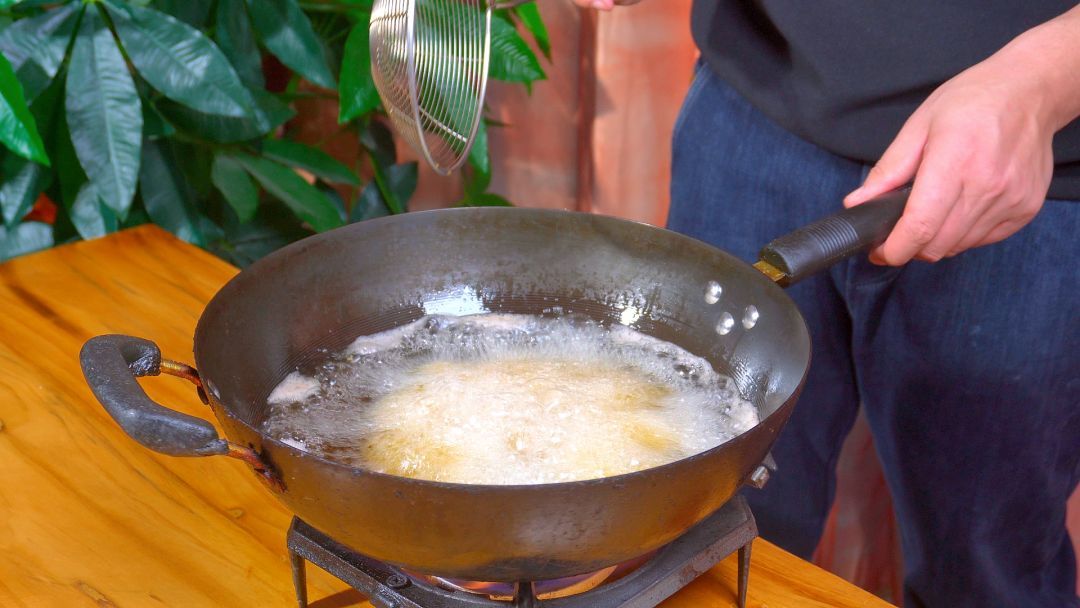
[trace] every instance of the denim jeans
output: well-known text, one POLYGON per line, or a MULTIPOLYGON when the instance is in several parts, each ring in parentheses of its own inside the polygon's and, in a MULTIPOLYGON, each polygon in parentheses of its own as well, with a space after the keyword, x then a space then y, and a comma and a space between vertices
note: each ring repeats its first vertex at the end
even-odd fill
MULTIPOLYGON (((773 452, 780 468, 763 491, 746 491, 764 537, 801 556, 810 556, 817 543, 834 495, 836 459, 861 404, 865 409, 898 516, 905 567, 906 607, 1080 607, 1075 591, 1076 563, 1065 527, 1066 501, 1080 478, 1080 308, 1077 295, 1080 259, 1080 202, 1050 200, 1031 224, 1007 240, 932 264, 913 262, 901 268, 874 266, 861 254, 788 289, 811 329, 813 356, 806 388, 773 452)), ((688 94, 674 134, 671 228, 753 261, 764 242, 840 208, 842 197, 861 183, 868 167, 823 150, 771 122, 704 66, 688 94)))

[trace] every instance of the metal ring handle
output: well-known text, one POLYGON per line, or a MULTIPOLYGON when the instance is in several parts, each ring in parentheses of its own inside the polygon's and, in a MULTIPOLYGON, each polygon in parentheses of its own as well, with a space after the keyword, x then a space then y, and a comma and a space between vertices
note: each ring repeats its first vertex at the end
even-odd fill
POLYGON ((162 454, 185 457, 223 455, 246 461, 272 488, 281 489, 281 482, 252 449, 229 442, 219 436, 217 430, 210 422, 163 407, 151 400, 136 380, 137 377, 158 375, 164 373, 185 378, 196 384, 202 398, 206 401, 197 371, 189 365, 162 359, 160 349, 151 341, 124 335, 103 335, 89 339, 80 350, 80 362, 85 379, 98 401, 127 434, 143 446, 162 454))

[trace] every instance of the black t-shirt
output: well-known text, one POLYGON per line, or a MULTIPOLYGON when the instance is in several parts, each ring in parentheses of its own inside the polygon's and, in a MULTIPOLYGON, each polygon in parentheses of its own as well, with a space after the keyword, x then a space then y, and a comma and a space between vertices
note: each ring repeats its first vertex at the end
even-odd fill
MULTIPOLYGON (((936 87, 968 67, 990 56, 1019 34, 1072 8, 1077 0, 910 0, 886 2, 873 0, 693 0, 692 35, 710 67, 764 113, 790 131, 839 155, 870 163, 878 159, 909 116, 936 87)), ((1080 121, 1073 121, 1054 138, 1055 168, 1050 197, 1080 200, 1080 121)))

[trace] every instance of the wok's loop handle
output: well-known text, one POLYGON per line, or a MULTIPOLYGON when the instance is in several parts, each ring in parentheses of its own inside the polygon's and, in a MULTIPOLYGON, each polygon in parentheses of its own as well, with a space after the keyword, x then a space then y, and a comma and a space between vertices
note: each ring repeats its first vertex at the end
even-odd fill
POLYGON ((879 244, 885 240, 903 213, 910 191, 910 186, 888 193, 859 205, 849 208, 805 226, 774 240, 764 247, 759 255, 760 260, 779 272, 775 274, 764 270, 772 278, 784 286, 797 282, 827 268, 845 258, 879 244))
POLYGON ((137 377, 158 375, 164 373, 188 379, 195 384, 205 404, 206 398, 198 372, 186 364, 162 359, 159 347, 151 341, 124 335, 103 335, 92 338, 85 343, 80 353, 80 360, 84 376, 94 395, 110 415, 128 435, 147 448, 166 455, 191 457, 198 456, 225 455, 245 461, 259 474, 260 478, 274 489, 282 489, 282 482, 252 449, 223 440, 210 422, 163 407, 151 400, 136 380, 137 377))

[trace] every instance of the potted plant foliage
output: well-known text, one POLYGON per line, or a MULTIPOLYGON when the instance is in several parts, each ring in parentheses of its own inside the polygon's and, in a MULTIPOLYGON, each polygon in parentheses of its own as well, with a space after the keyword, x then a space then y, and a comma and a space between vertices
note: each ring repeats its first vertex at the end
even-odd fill
MULTIPOLYGON (((0 167, 0 260, 150 221, 241 266, 301 236, 384 214, 404 212, 416 186, 417 164, 400 162, 371 77, 367 34, 372 0, 68 0, 0 0, 0 167), (289 128, 297 101, 306 97, 337 98, 341 128, 354 132, 363 152, 355 166, 347 166, 320 149, 291 139, 289 128)), ((491 78, 528 85, 546 76, 524 33, 543 54, 549 54, 548 35, 534 2, 509 11, 498 11, 492 22, 491 78)), ((507 204, 504 199, 486 191, 492 175, 485 130, 481 132, 464 174, 464 205, 507 204)))

